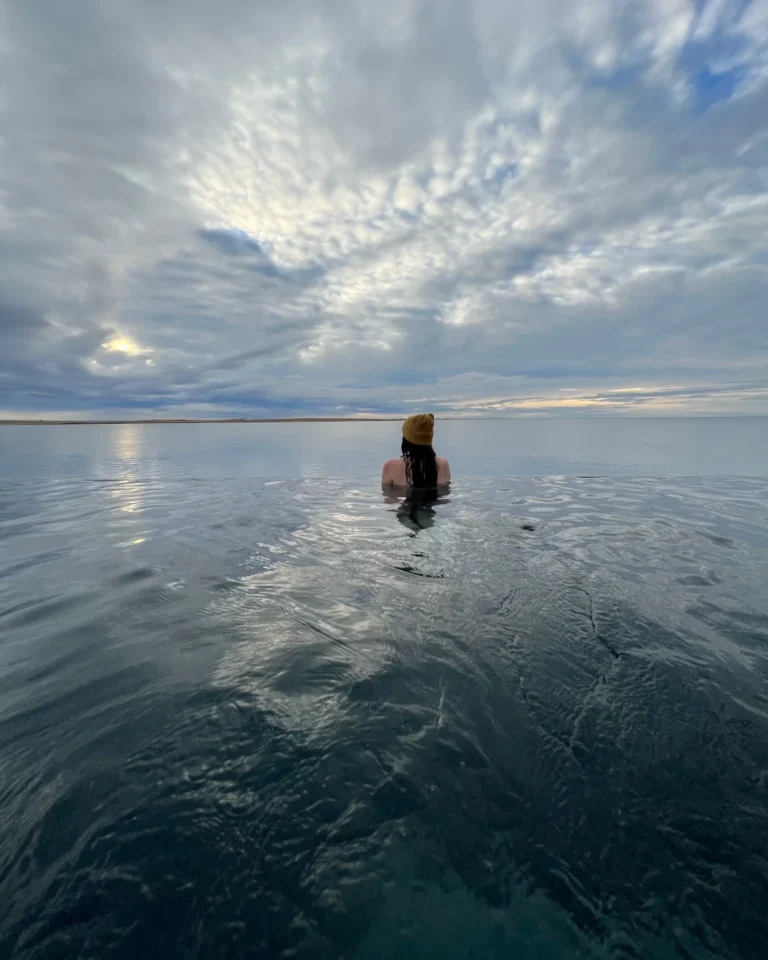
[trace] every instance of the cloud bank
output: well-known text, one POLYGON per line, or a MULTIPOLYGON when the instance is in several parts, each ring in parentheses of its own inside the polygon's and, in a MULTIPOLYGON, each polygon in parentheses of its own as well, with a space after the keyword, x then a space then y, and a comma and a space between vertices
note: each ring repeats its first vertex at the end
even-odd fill
POLYGON ((594 412, 768 413, 768 0, 432 0, 284 0, 279 4, 250 0, 68 0, 4 0, 0 19, 0 415, 224 416, 408 412, 421 407, 470 415, 594 412))

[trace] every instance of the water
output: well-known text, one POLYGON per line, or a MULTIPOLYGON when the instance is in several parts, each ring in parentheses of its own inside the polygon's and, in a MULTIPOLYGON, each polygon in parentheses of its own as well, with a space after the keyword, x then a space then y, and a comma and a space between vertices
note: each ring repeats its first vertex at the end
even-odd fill
MULTIPOLYGON (((0 436, 0 958, 69 958, 456 958, 762 958, 768 942, 768 489, 756 421, 730 422, 730 462, 720 470, 745 476, 639 477, 645 473, 696 474, 700 425, 649 437, 635 463, 641 427, 622 443, 616 426, 569 458, 553 428, 527 463, 556 461, 569 476, 526 477, 521 452, 509 457, 521 476, 504 476, 503 451, 521 440, 517 425, 482 426, 483 435, 441 423, 442 447, 461 479, 432 509, 410 510, 363 475, 365 445, 348 425, 277 427, 265 442, 258 427, 23 428, 0 436), (587 461, 636 475, 578 477, 587 461), (743 428, 760 449, 733 450, 743 428), (452 442, 468 436, 472 456, 452 442)), ((367 425, 383 448, 394 425, 367 425)))
MULTIPOLYGON (((23 479, 31 477, 152 478, 369 478, 379 475, 382 462, 399 451, 399 424, 390 422, 345 422, 324 424, 137 425, 53 427, 0 427, 0 477, 23 479)), ((438 452, 450 458, 454 477, 573 475, 646 476, 768 476, 768 417, 682 419, 616 418, 438 421, 435 441, 438 452)))

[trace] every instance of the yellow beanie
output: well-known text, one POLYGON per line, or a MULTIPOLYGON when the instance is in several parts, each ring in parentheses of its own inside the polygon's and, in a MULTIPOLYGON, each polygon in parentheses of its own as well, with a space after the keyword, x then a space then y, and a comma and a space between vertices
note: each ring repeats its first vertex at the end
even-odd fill
POLYGON ((434 429, 434 416, 431 412, 426 414, 416 414, 408 417, 404 422, 402 428, 402 433, 404 438, 411 443, 416 445, 431 446, 432 444, 434 429))

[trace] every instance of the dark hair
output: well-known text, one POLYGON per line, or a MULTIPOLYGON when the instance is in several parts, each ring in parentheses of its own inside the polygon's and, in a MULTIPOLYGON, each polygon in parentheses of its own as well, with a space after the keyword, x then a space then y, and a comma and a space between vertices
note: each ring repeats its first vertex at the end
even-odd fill
POLYGON ((437 496, 438 471, 435 452, 432 446, 414 444, 403 438, 401 447, 405 470, 407 485, 415 491, 423 492, 430 496, 437 496))

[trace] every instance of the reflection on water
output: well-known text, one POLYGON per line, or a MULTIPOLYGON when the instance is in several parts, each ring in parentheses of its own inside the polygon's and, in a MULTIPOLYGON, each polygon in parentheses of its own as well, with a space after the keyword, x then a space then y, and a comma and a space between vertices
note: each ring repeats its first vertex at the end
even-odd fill
MULTIPOLYGON (((129 514, 137 514, 141 511, 142 483, 137 473, 141 446, 141 427, 136 424, 123 424, 113 430, 110 436, 113 442, 113 454, 116 464, 114 482, 110 484, 110 495, 119 502, 119 511, 129 514)), ((131 542, 138 543, 145 542, 143 537, 137 537, 131 542)))
POLYGON ((273 957, 427 960, 605 958, 762 960, 768 929, 764 908, 768 879, 768 492, 765 481, 498 480, 459 485, 429 506, 381 496, 377 487, 346 482, 137 482, 131 471, 134 439, 128 431, 114 455, 126 470, 115 483, 7 483, 0 490, 0 949, 2 958, 273 957))
POLYGON ((399 522, 415 536, 419 531, 431 528, 435 521, 436 511, 442 505, 450 503, 450 483, 437 489, 437 497, 433 491, 431 495, 426 495, 422 492, 416 491, 410 491, 406 488, 399 488, 389 484, 382 486, 382 492, 385 504, 396 505, 395 513, 399 522))
POLYGON ((431 503, 427 505, 417 502, 406 502, 398 506, 396 513, 398 521, 415 534, 422 530, 431 528, 434 524, 435 512, 435 507, 431 503))
MULTIPOLYGON (((115 478, 131 459, 131 472, 143 479, 308 478, 371 478, 380 474, 381 465, 400 445, 398 423, 361 421, 340 423, 135 425, 75 427, 0 428, 0 478, 115 478), (130 442, 130 458, 122 455, 118 445, 130 442), (130 441, 114 438, 130 431, 130 441)), ((440 449, 451 460, 453 477, 577 475, 646 476, 768 476, 768 417, 685 418, 595 417, 439 421, 438 430, 440 449)))

